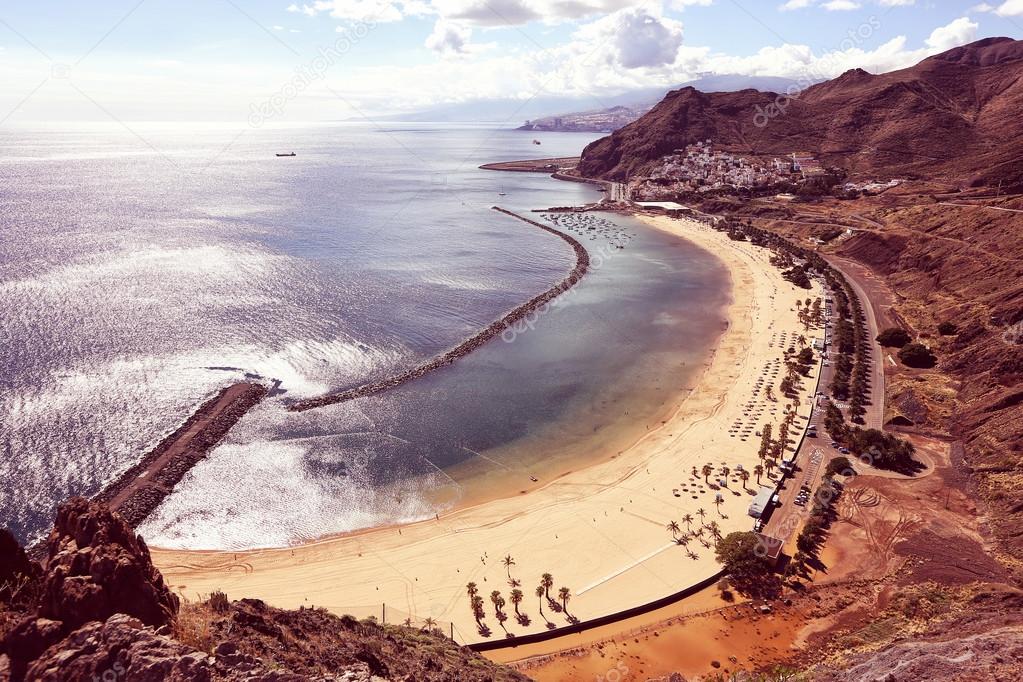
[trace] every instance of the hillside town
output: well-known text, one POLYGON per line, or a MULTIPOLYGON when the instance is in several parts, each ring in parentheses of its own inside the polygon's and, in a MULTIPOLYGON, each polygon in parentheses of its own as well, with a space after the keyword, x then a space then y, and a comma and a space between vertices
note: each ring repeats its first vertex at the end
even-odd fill
POLYGON ((793 183, 827 174, 821 163, 812 153, 794 152, 785 158, 753 159, 729 152, 715 150, 711 140, 697 142, 664 157, 659 165, 644 180, 637 182, 633 190, 635 197, 643 199, 658 199, 692 192, 705 193, 728 188, 739 189, 767 188, 783 183, 793 183))

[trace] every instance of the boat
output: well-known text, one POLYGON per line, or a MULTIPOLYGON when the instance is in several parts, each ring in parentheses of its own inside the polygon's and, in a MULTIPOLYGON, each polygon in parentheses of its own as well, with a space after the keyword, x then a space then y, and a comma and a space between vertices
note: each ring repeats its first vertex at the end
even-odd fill
POLYGON ((295 157, 297 153, 291 152, 287 152, 289 153, 276 153, 277 158, 278 157, 295 157))
POLYGON ((532 142, 532 144, 537 145, 541 145, 541 143, 539 140, 535 139, 533 139, 532 142))

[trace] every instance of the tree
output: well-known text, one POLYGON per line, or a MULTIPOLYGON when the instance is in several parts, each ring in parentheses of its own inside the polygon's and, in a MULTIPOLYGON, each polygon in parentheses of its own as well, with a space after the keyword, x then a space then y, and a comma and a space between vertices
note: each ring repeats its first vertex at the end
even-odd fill
POLYGON ((515 564, 513 557, 509 554, 504 557, 502 561, 503 565, 505 566, 509 582, 513 581, 510 574, 510 567, 515 564))
POLYGON ((705 464, 702 468, 702 473, 705 479, 705 483, 709 484, 709 475, 713 472, 713 468, 710 464, 705 464))
POLYGON ((571 597, 570 589, 566 587, 561 587, 558 593, 558 597, 562 604, 563 609, 567 612, 567 601, 569 601, 571 597))
POLYGON ((730 468, 724 465, 721 469, 723 484, 727 489, 728 481, 728 477, 731 472, 730 468))
POLYGON ((680 526, 676 521, 672 520, 666 525, 666 529, 672 533, 673 537, 676 537, 680 530, 680 526))
POLYGON ((521 616, 519 610, 519 606, 524 598, 524 594, 521 590, 516 588, 512 590, 510 596, 510 600, 514 607, 515 612, 517 616, 521 616))
POLYGON ((882 346, 889 347, 896 347, 901 348, 912 341, 912 336, 904 329, 897 327, 889 327, 879 333, 876 339, 882 346))
POLYGON ((856 473, 855 472, 849 459, 843 456, 831 458, 825 470, 825 477, 832 477, 836 475, 846 475, 846 472, 856 473))
POLYGON ((744 489, 747 489, 747 483, 750 477, 750 473, 746 469, 742 469, 739 474, 740 478, 742 481, 744 489))
POLYGON ((696 513, 700 518, 702 522, 706 516, 706 512, 702 507, 698 509, 696 513))
POLYGON ((540 585, 544 588, 544 593, 548 599, 550 599, 549 594, 550 589, 554 583, 552 575, 549 573, 543 573, 541 579, 540 585))
POLYGON ((932 367, 936 364, 937 359, 928 347, 919 343, 910 343, 902 348, 898 353, 899 360, 904 364, 910 367, 919 368, 928 368, 932 367))
POLYGON ((539 603, 539 611, 542 618, 543 616, 542 607, 546 592, 544 585, 541 584, 536 587, 534 592, 538 599, 539 603))
POLYGON ((762 432, 762 438, 760 448, 758 454, 763 461, 773 450, 772 439, 772 425, 768 423, 764 425, 762 432))
POLYGON ((773 573, 773 567, 761 549, 761 543, 754 532, 732 532, 717 543, 716 556, 729 576, 730 582, 735 589, 742 594, 752 597, 773 597, 780 593, 780 579, 773 573))
POLYGON ((692 515, 687 513, 682 518, 683 522, 687 524, 687 528, 690 529, 694 519, 693 519, 692 515))
POLYGON ((719 493, 715 496, 714 503, 719 514, 721 514, 720 509, 721 504, 723 504, 724 500, 723 496, 719 493))
POLYGON ((757 481, 756 481, 759 486, 761 478, 764 472, 764 468, 762 464, 757 464, 754 468, 754 473, 756 476, 757 481))
POLYGON ((437 626, 437 622, 433 617, 428 617, 424 620, 424 624, 422 630, 426 631, 431 630, 437 626))
POLYGON ((950 321, 946 321, 938 324, 937 330, 941 335, 945 336, 949 336, 954 335, 958 333, 958 329, 957 325, 950 321))

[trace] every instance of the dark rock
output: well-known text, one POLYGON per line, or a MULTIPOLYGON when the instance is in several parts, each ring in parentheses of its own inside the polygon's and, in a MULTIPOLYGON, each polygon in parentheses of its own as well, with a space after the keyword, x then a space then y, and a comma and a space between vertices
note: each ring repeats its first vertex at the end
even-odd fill
POLYGON ((178 609, 178 598, 170 592, 158 570, 153 566, 147 546, 120 517, 113 514, 103 505, 75 497, 61 507, 47 543, 49 557, 46 562, 39 608, 40 616, 64 622, 66 632, 90 621, 102 621, 116 613, 133 616, 146 625, 161 626, 171 622, 178 609))
POLYGON ((11 533, 5 529, 0 529, 0 602, 9 602, 25 594, 24 586, 28 583, 34 581, 40 573, 40 567, 29 559, 25 551, 11 533))

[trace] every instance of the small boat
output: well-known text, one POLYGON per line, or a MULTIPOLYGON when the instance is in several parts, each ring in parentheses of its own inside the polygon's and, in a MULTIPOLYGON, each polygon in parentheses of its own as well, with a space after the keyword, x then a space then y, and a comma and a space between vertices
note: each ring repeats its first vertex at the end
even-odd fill
POLYGON ((535 139, 533 139, 532 142, 532 144, 537 145, 541 145, 541 143, 539 140, 535 139))
POLYGON ((530 480, 533 482, 537 482, 539 480, 534 476, 530 476, 530 480))
POLYGON ((506 193, 504 192, 499 192, 499 196, 506 196, 506 193))
POLYGON ((297 156, 296 153, 292 152, 287 152, 289 153, 276 153, 277 158, 278 157, 293 157, 297 156))

